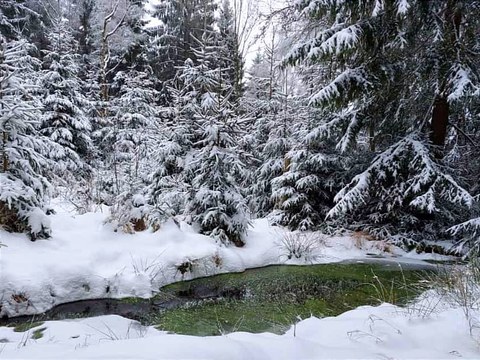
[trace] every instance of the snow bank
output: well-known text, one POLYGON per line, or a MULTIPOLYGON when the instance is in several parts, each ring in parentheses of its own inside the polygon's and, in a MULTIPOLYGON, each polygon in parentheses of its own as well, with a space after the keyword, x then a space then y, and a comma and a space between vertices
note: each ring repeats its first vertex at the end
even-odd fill
POLYGON ((36 329, 44 328, 43 337, 37 340, 30 339, 34 329, 24 333, 16 333, 10 328, 0 328, 0 353, 2 358, 13 359, 23 358, 36 359, 203 359, 219 360, 317 359, 433 359, 480 358, 478 344, 469 334, 469 327, 461 309, 447 308, 427 319, 406 314, 403 309, 387 304, 376 307, 361 307, 336 317, 320 319, 312 317, 300 322, 284 335, 237 333, 214 337, 199 337, 169 334, 157 330, 151 327, 144 327, 133 321, 117 316, 106 316, 76 320, 46 322, 36 329))
MULTIPOLYGON (((116 233, 110 226, 103 224, 109 213, 106 207, 99 212, 75 216, 57 204, 57 214, 51 216, 53 233, 51 239, 32 242, 24 235, 0 231, 0 242, 7 246, 0 248, 0 316, 6 315, 10 317, 18 315, 41 313, 59 304, 82 299, 105 298, 116 298, 132 296, 149 298, 163 285, 185 279, 225 272, 241 271, 250 268, 282 263, 305 264, 303 259, 287 259, 284 250, 277 244, 287 231, 270 226, 266 220, 257 220, 248 234, 245 248, 238 248, 221 246, 212 239, 195 233, 184 223, 180 228, 172 222, 167 223, 156 233, 146 232, 133 234, 116 233)), ((360 244, 358 240, 347 237, 328 238, 318 252, 314 262, 322 263, 365 258, 367 253, 382 253, 383 249, 378 243, 366 241, 360 244)), ((394 249, 393 253, 401 253, 400 249, 394 249)))

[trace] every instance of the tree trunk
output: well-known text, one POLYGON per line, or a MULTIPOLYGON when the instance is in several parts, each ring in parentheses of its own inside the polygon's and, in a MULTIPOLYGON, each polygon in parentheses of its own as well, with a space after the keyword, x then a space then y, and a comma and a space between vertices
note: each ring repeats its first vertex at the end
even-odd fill
POLYGON ((443 158, 443 152, 446 138, 448 121, 449 113, 449 105, 446 97, 437 94, 437 96, 434 103, 432 115, 432 119, 430 129, 430 140, 435 149, 434 150, 435 157, 439 159, 443 158))
POLYGON ((369 149, 371 152, 375 152, 376 151, 375 136, 375 128, 374 123, 372 120, 368 127, 369 136, 368 139, 369 145, 369 149))
POLYGON ((6 148, 7 146, 8 137, 8 133, 5 131, 3 131, 2 148, 2 172, 5 173, 7 172, 9 164, 7 152, 6 148))

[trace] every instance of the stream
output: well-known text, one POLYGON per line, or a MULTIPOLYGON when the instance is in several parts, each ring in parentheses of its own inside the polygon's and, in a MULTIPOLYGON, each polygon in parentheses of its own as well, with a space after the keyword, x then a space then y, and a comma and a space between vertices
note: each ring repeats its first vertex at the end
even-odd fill
POLYGON ((30 322, 35 322, 96 316, 110 314, 117 314, 166 331, 199 336, 216 335, 237 331, 284 333, 293 323, 311 316, 321 317, 334 316, 362 305, 374 305, 384 302, 388 302, 403 305, 415 298, 422 290, 419 282, 427 272, 436 270, 436 266, 426 263, 400 265, 391 261, 370 259, 362 262, 350 261, 342 263, 300 266, 286 265, 274 265, 261 268, 249 269, 241 273, 228 273, 171 284, 161 288, 156 296, 150 299, 133 298, 84 300, 58 305, 42 315, 18 317, 0 320, 2 326, 20 326, 30 322))

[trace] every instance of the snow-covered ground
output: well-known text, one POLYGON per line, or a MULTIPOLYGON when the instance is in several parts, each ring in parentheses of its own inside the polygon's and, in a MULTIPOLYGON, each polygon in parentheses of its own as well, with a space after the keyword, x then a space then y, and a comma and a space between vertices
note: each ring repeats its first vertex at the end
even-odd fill
MULTIPOLYGON (((255 221, 243 248, 221 246, 209 237, 197 234, 184 223, 180 228, 172 222, 164 225, 159 231, 130 234, 114 232, 110 226, 104 223, 108 215, 108 209, 94 213, 75 215, 61 203, 56 203, 56 214, 51 216, 53 235, 51 239, 32 242, 24 235, 0 231, 0 242, 7 246, 0 248, 0 316, 6 315, 10 317, 15 315, 41 313, 58 304, 76 300, 111 297, 116 298, 131 296, 150 297, 163 285, 184 279, 223 272, 242 271, 247 268, 283 263, 305 263, 304 259, 287 260, 284 247, 277 245, 287 231, 269 225, 266 220, 255 221), (193 266, 183 275, 178 267, 188 262, 193 266)), ((390 253, 384 253, 384 244, 351 237, 328 237, 309 261, 317 263, 337 262, 347 259, 362 259, 371 253, 381 254, 400 262, 420 261, 418 254, 407 254, 397 248, 389 248, 390 253)))
POLYGON ((23 333, 13 332, 12 328, 0 328, 0 359, 156 359, 262 360, 275 359, 405 359, 480 359, 479 343, 469 333, 469 326, 461 309, 449 308, 440 309, 427 318, 422 318, 421 313, 410 312, 388 304, 377 307, 361 307, 336 317, 320 319, 313 317, 300 322, 284 335, 237 333, 214 337, 199 337, 168 334, 121 317, 112 315, 85 319, 46 322, 39 327, 44 328, 43 337, 37 340, 30 339, 34 329, 23 333))
MULTIPOLYGON (((470 334, 470 325, 460 308, 441 306, 431 313, 422 306, 414 306, 406 310, 387 304, 377 307, 362 307, 333 318, 311 318, 301 321, 284 335, 237 333, 216 337, 198 337, 168 334, 119 316, 102 316, 93 318, 47 322, 26 332, 14 332, 12 328, 0 327, 0 359, 215 359, 313 359, 358 358, 381 359, 424 358, 434 359, 479 358, 478 336, 470 334), (42 337, 35 340, 31 336, 41 327, 42 337)), ((211 239, 197 234, 184 224, 179 228, 173 222, 165 224, 157 233, 146 232, 133 235, 113 232, 111 227, 104 224, 109 210, 77 216, 57 204, 57 214, 52 216, 53 238, 32 243, 23 235, 0 232, 0 242, 7 246, 0 248, 0 314, 10 316, 39 313, 61 303, 80 299, 133 296, 150 297, 164 284, 193 277, 281 263, 304 263, 305 259, 287 261, 284 248, 278 245, 281 239, 290 234, 285 231, 271 226, 264 220, 256 221, 248 234, 247 245, 243 248, 221 246, 211 239), (179 268, 188 261, 191 265, 190 271, 182 274, 179 268)), ((318 263, 334 262, 355 259, 361 262, 369 254, 378 254, 399 262, 420 262, 423 256, 405 253, 397 248, 389 247, 386 253, 384 244, 353 236, 323 238, 322 244, 308 260, 318 263)), ((427 307, 433 305, 436 301, 427 301, 427 307)))

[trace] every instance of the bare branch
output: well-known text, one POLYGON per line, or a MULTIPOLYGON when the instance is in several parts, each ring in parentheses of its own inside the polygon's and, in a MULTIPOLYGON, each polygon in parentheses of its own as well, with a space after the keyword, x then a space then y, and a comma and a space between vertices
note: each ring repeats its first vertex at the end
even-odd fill
POLYGON ((463 135, 475 148, 479 148, 479 146, 475 141, 474 139, 473 139, 461 129, 456 125, 452 123, 450 125, 453 127, 463 135))

